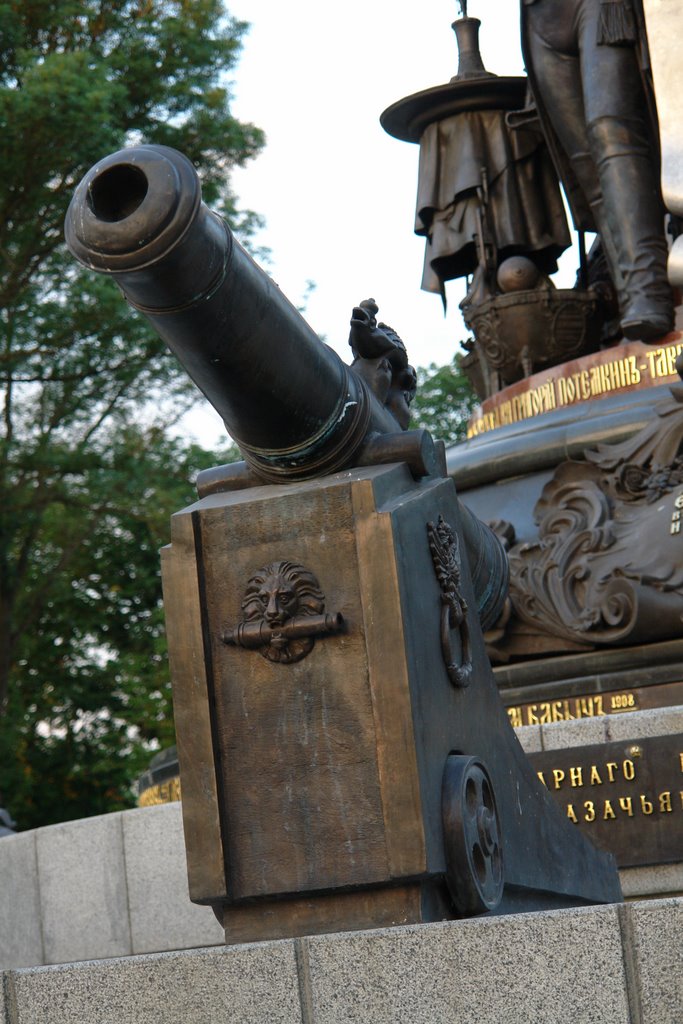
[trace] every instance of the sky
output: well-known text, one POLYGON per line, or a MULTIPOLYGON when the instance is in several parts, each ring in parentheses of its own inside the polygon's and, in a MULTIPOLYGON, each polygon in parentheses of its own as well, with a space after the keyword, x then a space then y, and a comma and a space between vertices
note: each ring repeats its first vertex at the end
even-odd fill
MULTIPOLYGON (((379 115, 390 104, 415 92, 444 83, 457 72, 457 49, 451 24, 460 14, 457 0, 427 0, 404 6, 381 0, 348 0, 338 7, 316 0, 225 0, 231 15, 250 24, 239 63, 232 76, 231 109, 241 120, 253 122, 265 131, 267 143, 261 156, 233 174, 233 184, 242 206, 259 212, 267 224, 256 240, 272 252, 269 272, 292 302, 300 306, 310 280, 315 283, 304 314, 311 326, 347 360, 349 320, 353 306, 372 295, 379 305, 379 318, 392 325, 404 339, 414 366, 449 363, 467 334, 457 306, 465 291, 460 281, 448 285, 448 311, 445 317, 439 296, 420 291, 425 242, 413 234, 419 146, 392 139, 380 126, 379 115)), ((481 19, 480 42, 486 70, 507 76, 524 73, 519 44, 519 6, 517 0, 470 0, 467 14, 481 19)), ((220 421, 205 410, 194 412, 184 424, 208 447, 223 436, 220 421)), ((567 284, 573 283, 576 262, 573 254, 564 258, 567 284)))

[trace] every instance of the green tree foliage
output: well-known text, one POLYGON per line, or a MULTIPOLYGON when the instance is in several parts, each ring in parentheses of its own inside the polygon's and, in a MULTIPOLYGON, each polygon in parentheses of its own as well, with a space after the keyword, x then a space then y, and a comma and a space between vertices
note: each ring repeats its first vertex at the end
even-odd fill
MULTIPOLYGON (((13 622, 16 633, 3 733, 4 749, 0 772, 2 790, 22 828, 131 806, 131 783, 148 765, 151 744, 170 745, 174 737, 159 574, 159 548, 169 541, 169 511, 185 506, 196 498, 191 481, 196 470, 230 459, 231 453, 211 453, 167 436, 155 427, 144 431, 129 424, 93 442, 67 481, 56 469, 46 506, 27 505, 27 514, 37 526, 20 588, 13 604, 13 622)), ((71 452, 64 450, 65 463, 71 462, 71 452)))
POLYGON ((229 18, 218 0, 15 0, 0 3, 0 584, 0 796, 23 828, 121 807, 130 799, 129 782, 149 755, 149 743, 171 739, 161 623, 157 548, 167 539, 169 512, 192 500, 191 471, 218 458, 172 440, 167 430, 195 399, 192 387, 161 342, 124 304, 114 284, 79 270, 63 248, 62 221, 75 184, 96 160, 130 142, 164 143, 184 151, 198 167, 206 200, 226 215, 236 229, 248 230, 254 217, 239 212, 229 184, 230 168, 251 158, 264 142, 260 131, 231 117, 224 76, 235 66, 245 26, 229 18))
POLYGON ((440 367, 435 364, 417 370, 418 383, 416 396, 411 407, 411 427, 422 427, 428 429, 436 439, 440 439, 451 445, 465 438, 467 422, 478 399, 470 384, 454 358, 453 363, 440 367))

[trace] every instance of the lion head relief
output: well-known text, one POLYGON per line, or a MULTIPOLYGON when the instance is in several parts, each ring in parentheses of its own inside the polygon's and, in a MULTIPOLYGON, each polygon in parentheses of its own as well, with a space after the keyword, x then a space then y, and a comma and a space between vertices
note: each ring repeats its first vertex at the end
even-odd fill
POLYGON ((272 631, 272 640, 259 651, 268 660, 287 663, 299 660, 311 650, 314 642, 312 636, 287 637, 278 630, 296 618, 317 616, 323 612, 325 602, 323 593, 315 576, 302 565, 284 559, 266 565, 251 577, 246 588, 242 606, 245 623, 263 621, 272 631))

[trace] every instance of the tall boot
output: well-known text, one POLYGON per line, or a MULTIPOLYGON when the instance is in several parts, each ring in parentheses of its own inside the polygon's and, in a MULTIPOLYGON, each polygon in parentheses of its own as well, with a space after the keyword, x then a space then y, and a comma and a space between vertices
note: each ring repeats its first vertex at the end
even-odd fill
POLYGON ((655 163, 651 157, 642 122, 604 117, 587 125, 589 142, 598 171, 602 196, 600 219, 604 224, 605 251, 620 297, 622 331, 625 337, 634 340, 653 341, 673 330, 674 316, 673 296, 667 277, 667 246, 664 231, 664 210, 660 195, 655 163))

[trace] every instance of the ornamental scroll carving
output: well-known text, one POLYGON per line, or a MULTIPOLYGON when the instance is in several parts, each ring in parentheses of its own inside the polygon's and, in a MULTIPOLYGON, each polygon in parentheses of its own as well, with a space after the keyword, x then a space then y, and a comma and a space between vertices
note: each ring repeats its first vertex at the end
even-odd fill
POLYGON ((315 575, 300 564, 284 560, 271 563, 262 568, 249 579, 242 602, 243 620, 235 627, 224 631, 221 638, 224 644, 259 650, 263 657, 272 662, 289 664, 302 660, 312 651, 316 636, 340 632, 345 627, 342 614, 324 613, 325 599, 315 575))
POLYGON ((508 552, 511 573, 509 618, 487 637, 491 658, 497 661, 561 651, 585 651, 604 645, 648 642, 680 636, 683 629, 683 388, 674 388, 673 397, 658 404, 653 421, 637 435, 617 445, 602 445, 586 452, 586 462, 568 461, 561 464, 543 491, 534 511, 539 538, 531 543, 513 543, 508 552))

